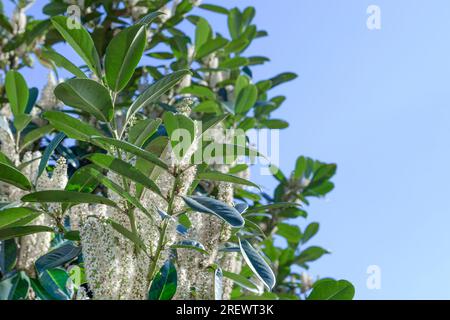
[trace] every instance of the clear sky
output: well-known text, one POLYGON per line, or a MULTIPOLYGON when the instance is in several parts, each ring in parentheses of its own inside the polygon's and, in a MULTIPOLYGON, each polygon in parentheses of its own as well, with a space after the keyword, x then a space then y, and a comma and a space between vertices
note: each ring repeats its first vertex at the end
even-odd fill
MULTIPOLYGON (((271 57, 271 62, 254 70, 255 79, 267 78, 283 71, 294 71, 300 76, 297 80, 276 89, 274 94, 284 94, 289 98, 275 116, 290 121, 290 127, 281 133, 281 167, 286 173, 293 169, 297 156, 303 155, 338 164, 335 189, 326 200, 312 201, 308 221, 319 221, 322 227, 313 242, 334 252, 312 264, 311 274, 349 279, 356 285, 356 299, 450 299, 450 206, 449 202, 450 154, 449 148, 450 126, 450 2, 446 0, 350 0, 340 1, 318 0, 226 0, 211 0, 206 2, 239 7, 254 5, 257 10, 256 23, 269 32, 269 37, 255 41, 250 53, 271 57), (371 264, 381 267, 381 290, 370 290, 366 287, 367 269, 371 264), (368 30, 366 9, 371 3, 381 8, 381 30, 368 30)), ((41 67, 26 73, 29 84, 41 87, 46 76, 41 67)), ((254 179, 269 189, 274 186, 273 178, 254 175, 254 179)), ((226 19, 216 14, 213 25, 216 30, 225 30, 226 19)), ((45 1, 39 0, 28 13, 37 14, 45 1)))

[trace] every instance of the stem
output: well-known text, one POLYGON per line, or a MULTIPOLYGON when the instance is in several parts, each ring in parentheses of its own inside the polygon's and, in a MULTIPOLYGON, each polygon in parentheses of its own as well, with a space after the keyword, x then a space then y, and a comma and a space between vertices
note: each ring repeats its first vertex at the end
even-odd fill
MULTIPOLYGON (((160 236, 158 242, 157 247, 154 258, 148 272, 147 278, 148 282, 152 281, 155 274, 157 265, 160 258, 161 253, 164 248, 165 244, 165 240, 167 228, 171 218, 166 217, 163 222, 160 232, 160 236)), ((173 206, 177 188, 178 180, 179 177, 175 168, 175 172, 174 174, 175 178, 173 186, 168 201, 168 208, 167 213, 169 216, 173 216, 173 206)))

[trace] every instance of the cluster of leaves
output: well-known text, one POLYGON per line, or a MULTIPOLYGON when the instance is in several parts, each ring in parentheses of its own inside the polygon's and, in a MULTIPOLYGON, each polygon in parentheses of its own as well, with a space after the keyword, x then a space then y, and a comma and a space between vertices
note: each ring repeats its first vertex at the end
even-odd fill
MULTIPOLYGON (((65 190, 35 191, 35 181, 31 181, 3 154, 0 158, 0 180, 30 192, 21 199, 28 207, 11 207, 7 204, 0 213, 0 269, 2 276, 0 296, 8 298, 25 298, 30 286, 39 299, 69 299, 85 281, 78 231, 68 229, 61 217, 71 206, 81 203, 100 203, 119 209, 115 203, 103 195, 106 188, 124 199, 126 206, 123 213, 128 216, 131 230, 112 220, 107 220, 115 230, 134 244, 136 249, 152 257, 152 264, 148 277, 152 282, 149 292, 149 299, 171 299, 176 291, 176 270, 173 262, 167 261, 160 270, 155 271, 169 221, 177 218, 181 230, 189 228, 189 211, 215 215, 234 228, 230 243, 220 250, 241 253, 246 265, 239 275, 222 269, 217 265, 211 266, 216 282, 216 297, 221 298, 221 281, 224 276, 237 284, 232 298, 256 297, 262 293, 250 278, 256 276, 268 290, 262 297, 296 299, 305 293, 297 266, 303 268, 328 252, 320 247, 301 248, 318 232, 318 223, 310 223, 303 232, 289 220, 301 217, 306 218, 306 213, 299 203, 308 203, 307 198, 324 196, 334 187, 330 181, 337 167, 300 156, 292 176, 287 177, 275 167, 274 176, 279 182, 273 196, 246 187, 256 185, 236 175, 249 167, 245 164, 237 164, 226 174, 211 170, 207 163, 198 166, 198 172, 189 194, 183 197, 189 210, 181 214, 173 212, 174 192, 164 197, 154 179, 162 170, 172 174, 176 182, 183 172, 169 167, 162 159, 168 143, 175 149, 178 143, 171 133, 180 128, 199 136, 219 122, 227 128, 252 129, 282 129, 288 127, 287 121, 272 118, 271 114, 285 101, 283 96, 269 97, 269 90, 296 77, 293 73, 282 73, 269 79, 253 82, 252 68, 268 61, 266 57, 245 55, 245 51, 254 40, 268 35, 252 23, 255 13, 253 6, 242 10, 204 4, 199 7, 226 16, 230 38, 214 32, 207 19, 190 13, 194 9, 191 1, 181 0, 171 18, 162 21, 158 10, 170 1, 142 1, 151 13, 132 23, 130 13, 119 1, 86 1, 91 10, 81 21, 85 27, 71 28, 67 17, 57 16, 45 21, 48 28, 39 60, 55 69, 63 68, 75 76, 56 86, 54 93, 67 107, 60 111, 47 111, 40 114, 47 124, 37 127, 30 115, 38 94, 35 88, 30 89, 18 71, 9 70, 6 77, 5 94, 14 116, 12 125, 20 151, 43 148, 38 175, 51 168, 50 161, 62 155, 68 159, 71 176, 65 190), (37 232, 53 232, 54 237, 52 250, 35 262, 36 278, 14 269, 17 248, 14 238, 37 232), (153 219, 149 210, 157 210, 164 217, 160 226, 159 246, 155 252, 150 252, 136 231, 134 212, 137 208, 153 219), (236 183, 235 196, 238 203, 233 207, 214 199, 218 189, 204 186, 217 181, 236 183), (167 213, 158 208, 145 208, 140 201, 145 188, 161 195, 168 204, 167 213), (173 106, 182 94, 189 94, 198 98, 190 118, 176 111, 173 106), (86 65, 79 67, 51 48, 61 40, 69 44, 86 65), (57 228, 32 225, 33 220, 43 213, 50 216, 57 228), (194 24, 193 36, 189 36, 179 28, 184 20, 194 24), (155 82, 140 92, 139 85, 148 72, 155 82), (120 176, 123 182, 120 186, 107 177, 108 170, 120 176), (143 55, 162 62, 158 65, 147 65, 140 60, 143 55), (218 67, 211 68, 204 61, 213 54, 218 60, 218 67), (48 208, 50 203, 62 203, 60 212, 50 214, 48 208), (226 71, 227 77, 213 83, 210 76, 226 71), (180 88, 179 83, 187 76, 193 77, 190 85, 180 88), (281 246, 275 244, 279 237, 285 238, 287 245, 281 246), (201 132, 194 130, 197 123, 203 123, 201 132), (172 97, 170 102, 161 99, 164 95, 172 97), (67 138, 74 139, 77 143, 69 145, 67 138), (146 39, 149 31, 152 35, 151 40, 146 39)), ((308 299, 334 298, 345 299, 353 298, 353 286, 344 280, 323 279, 317 282, 308 299)), ((65 13, 68 4, 54 0, 44 7, 44 13, 52 16, 65 13)), ((205 247, 194 239, 187 239, 173 245, 172 249, 187 248, 207 254, 205 247)), ((238 156, 249 154, 248 145, 234 146, 238 156)), ((182 155, 193 146, 193 139, 182 155)))

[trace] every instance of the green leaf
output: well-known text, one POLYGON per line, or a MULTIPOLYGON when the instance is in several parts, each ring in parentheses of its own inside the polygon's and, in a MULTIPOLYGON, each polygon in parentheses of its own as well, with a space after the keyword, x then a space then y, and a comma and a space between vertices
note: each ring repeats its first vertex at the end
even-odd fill
POLYGON ((66 243, 61 246, 47 253, 36 260, 35 265, 36 269, 40 275, 45 269, 52 269, 63 265, 74 259, 80 255, 81 251, 81 247, 74 246, 72 243, 66 243))
POLYGON ((38 217, 42 213, 32 208, 24 207, 17 207, 15 208, 11 208, 0 210, 0 228, 19 226, 25 225, 33 220, 38 217))
POLYGON ((273 272, 267 263, 261 255, 253 247, 247 240, 238 238, 239 242, 239 247, 240 245, 242 256, 243 254, 244 259, 250 268, 259 279, 263 282, 266 287, 270 290, 275 286, 275 276, 273 272))
POLYGON ((32 119, 32 116, 28 114, 19 114, 14 117, 14 127, 15 127, 17 131, 21 131, 29 124, 32 119))
POLYGON ((140 19, 137 23, 138 24, 144 24, 148 25, 149 24, 155 19, 159 16, 165 14, 162 12, 151 12, 140 19))
POLYGON ((32 185, 28 178, 17 169, 14 167, 2 162, 0 162, 0 181, 13 185, 23 190, 31 190, 32 185))
POLYGON ((92 165, 87 165, 80 168, 74 172, 68 181, 65 188, 66 191, 70 191, 86 193, 90 193, 94 191, 98 185, 97 179, 90 174, 90 169, 96 166, 92 165))
POLYGON ((345 280, 339 280, 337 281, 333 279, 322 279, 315 283, 311 292, 307 299, 310 300, 352 300, 354 296, 355 292, 354 286, 349 282, 345 280))
POLYGON ((214 300, 222 300, 223 298, 223 273, 221 268, 219 267, 217 267, 214 271, 214 300))
POLYGON ((311 246, 303 250, 297 258, 296 256, 295 263, 301 265, 302 265, 308 262, 314 261, 318 259, 324 255, 329 253, 330 252, 320 247, 315 246, 311 246))
POLYGON ((180 93, 185 94, 191 94, 195 96, 200 98, 204 98, 212 100, 216 100, 216 94, 209 88, 205 86, 197 85, 191 85, 193 86, 183 88, 180 92, 180 93))
POLYGON ((226 46, 228 42, 225 38, 219 37, 214 38, 216 39, 211 39, 200 48, 197 48, 198 52, 197 50, 195 57, 198 59, 201 59, 210 54, 217 51, 222 48, 226 46))
POLYGON ((93 41, 90 35, 87 30, 80 25, 76 27, 76 22, 70 20, 66 17, 60 16, 50 18, 52 23, 62 36, 67 43, 72 47, 85 62, 90 69, 100 78, 102 77, 100 59, 98 53, 96 49, 93 41))
POLYGON ((127 28, 123 30, 113 38, 106 49, 105 62, 105 71, 107 84, 113 91, 118 92, 122 90, 127 84, 131 78, 143 54, 146 43, 146 26, 138 24, 127 28))
POLYGON ((26 108, 29 96, 29 92, 27 84, 25 80, 22 75, 18 72, 14 70, 11 70, 7 72, 5 79, 5 89, 11 109, 12 113, 16 116, 24 113, 26 108))
POLYGON ((296 225, 292 225, 285 223, 278 223, 277 226, 277 234, 283 237, 291 244, 298 244, 302 238, 302 234, 299 227, 296 225))
POLYGON ((204 134, 208 129, 213 128, 224 120, 230 115, 228 114, 225 114, 218 116, 211 119, 205 122, 202 122, 202 134, 204 134))
POLYGON ((166 170, 168 169, 167 164, 161 160, 155 155, 128 142, 115 139, 111 138, 101 137, 93 137, 92 140, 95 141, 99 141, 107 145, 111 145, 130 153, 134 155, 150 162, 166 170))
POLYGON ((41 54, 43 58, 53 61, 56 65, 57 66, 65 69, 74 75, 79 78, 87 78, 83 71, 82 71, 75 65, 66 58, 58 53, 52 50, 44 50, 41 54))
POLYGON ((305 174, 307 167, 307 161, 305 157, 303 156, 301 156, 297 158, 296 163, 294 174, 294 178, 297 179, 301 179, 305 174))
POLYGON ((235 109, 235 113, 238 114, 245 114, 255 105, 257 98, 258 93, 257 90, 256 86, 255 86, 251 84, 246 87, 242 89, 237 97, 235 109))
POLYGON ((234 57, 225 60, 221 62, 219 67, 221 68, 232 69, 241 68, 239 67, 246 66, 249 62, 249 60, 247 58, 243 57, 234 57))
POLYGON ((160 189, 158 187, 153 181, 141 173, 141 172, 131 165, 123 160, 117 159, 109 155, 97 153, 95 153, 88 156, 87 158, 95 164, 102 168, 110 170, 137 183, 142 185, 147 188, 153 191, 159 195, 161 195, 160 189))
POLYGON ((272 83, 272 88, 281 84, 295 79, 297 76, 295 73, 287 72, 283 73, 282 73, 270 79, 270 80, 272 83))
POLYGON ((194 240, 182 240, 172 245, 171 248, 178 249, 178 248, 185 249, 190 249, 195 250, 199 252, 204 254, 209 255, 204 246, 200 243, 194 240))
POLYGON ((154 278, 151 284, 150 289, 148 293, 148 300, 171 300, 175 294, 177 287, 177 273, 176 269, 174 265, 171 261, 166 261, 154 278))
POLYGON ((14 167, 14 165, 12 161, 2 152, 0 150, 0 163, 4 163, 10 166, 14 167))
POLYGON ((195 125, 193 120, 186 116, 182 114, 175 114, 171 112, 165 112, 163 116, 163 121, 172 146, 172 150, 179 160, 183 158, 194 141, 195 137, 195 125))
POLYGON ((55 231, 51 228, 46 226, 36 225, 33 225, 29 226, 22 226, 12 227, 1 229, 0 230, 0 241, 11 239, 17 237, 19 237, 36 233, 45 232, 51 232, 55 231))
POLYGON ((113 106, 110 94, 106 88, 94 80, 88 79, 69 79, 57 86, 54 91, 56 97, 67 105, 84 111, 94 116, 99 120, 106 122, 110 121, 113 116, 113 106))
POLYGON ((284 129, 288 127, 289 125, 289 123, 283 120, 277 119, 267 119, 265 120, 261 120, 260 123, 265 127, 271 129, 284 129))
POLYGON ((236 39, 240 36, 242 28, 242 15, 238 8, 234 8, 229 11, 228 18, 228 26, 230 34, 232 38, 232 39, 236 39))
POLYGON ((208 10, 214 12, 223 14, 228 15, 229 11, 229 10, 221 6, 210 4, 201 4, 199 7, 203 9, 208 10))
POLYGON ((58 133, 46 147, 43 154, 39 164, 37 176, 37 179, 43 173, 52 154, 57 147, 62 141, 65 137, 66 137, 64 133, 58 133))
POLYGON ((216 171, 211 171, 207 172, 199 173, 197 176, 199 179, 215 181, 219 181, 233 183, 243 185, 251 186, 260 189, 260 187, 256 184, 248 180, 229 174, 216 171))
POLYGON ((0 300, 22 300, 27 298, 28 293, 30 286, 30 280, 26 274, 22 271, 21 271, 6 279, 5 279, 0 282, 0 300))
POLYGON ((309 240, 318 232, 319 228, 319 223, 315 222, 311 223, 306 227, 306 228, 303 234, 301 241, 303 244, 307 242, 309 240))
POLYGON ((30 131, 24 136, 22 141, 21 150, 25 149, 27 147, 37 140, 41 139, 44 136, 52 132, 54 128, 50 125, 44 125, 46 126, 39 127, 30 131))
POLYGON ((129 230, 118 223, 111 219, 107 219, 106 222, 111 225, 111 227, 127 239, 134 243, 136 246, 144 251, 146 251, 146 247, 144 243, 137 234, 134 233, 129 230))
POLYGON ((32 288, 37 297, 41 300, 53 300, 53 297, 45 290, 37 279, 30 278, 32 288))
POLYGON ((128 136, 128 141, 138 147, 142 147, 149 138, 154 134, 155 134, 162 121, 159 119, 145 119, 140 121, 139 121, 134 125, 130 128, 128 136))
POLYGON ((336 164, 322 164, 315 172, 313 177, 309 185, 308 184, 308 188, 313 188, 323 183, 328 180, 335 175, 337 168, 336 164))
POLYGON ((74 139, 88 142, 92 136, 102 136, 103 134, 95 128, 87 124, 86 123, 59 111, 46 111, 42 116, 49 121, 52 126, 60 131, 64 132, 68 137, 74 139))
POLYGON ((71 191, 55 190, 47 190, 43 191, 40 191, 28 194, 21 198, 22 202, 37 202, 60 203, 65 203, 78 204, 82 203, 99 204, 104 204, 112 207, 116 207, 115 202, 107 198, 100 196, 92 194, 71 191))
POLYGON ((42 271, 39 275, 39 281, 45 290, 53 299, 60 300, 70 300, 70 294, 67 288, 67 283, 69 280, 69 276, 65 270, 58 268, 52 269, 46 269, 42 271))
POLYGON ((198 212, 212 214, 218 217, 226 222, 235 228, 240 228, 244 226, 244 220, 239 212, 235 208, 228 205, 223 202, 215 199, 203 196, 183 196, 185 203, 193 210, 198 212))
POLYGON ((212 31, 210 26, 207 20, 203 18, 200 18, 197 23, 196 27, 195 36, 195 47, 197 50, 202 47, 202 45, 206 43, 210 38, 212 35, 212 31))
POLYGON ((278 209, 294 207, 296 207, 300 206, 300 204, 292 202, 280 202, 278 203, 277 203, 266 205, 259 206, 253 207, 249 209, 244 213, 247 214, 252 213, 265 212, 271 210, 278 209))
POLYGON ((190 70, 180 70, 175 72, 164 77, 148 87, 132 104, 128 110, 126 118, 128 122, 133 116, 137 112, 142 108, 150 104, 158 101, 161 96, 173 87, 187 75, 190 74, 190 70))
POLYGON ((2 275, 5 275, 12 271, 15 265, 18 251, 18 248, 16 243, 14 239, 9 239, 4 241, 0 241, 0 271, 2 275))
POLYGON ((246 290, 254 293, 259 294, 261 293, 259 289, 255 283, 243 276, 242 275, 230 272, 224 270, 223 272, 223 276, 229 279, 246 290))

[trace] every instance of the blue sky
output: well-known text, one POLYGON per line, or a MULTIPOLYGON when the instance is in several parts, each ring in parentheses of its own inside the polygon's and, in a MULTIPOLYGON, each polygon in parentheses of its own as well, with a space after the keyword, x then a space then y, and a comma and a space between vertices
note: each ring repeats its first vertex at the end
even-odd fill
MULTIPOLYGON (((269 37, 256 41, 248 53, 269 56, 272 62, 254 70, 255 79, 267 78, 283 71, 294 71, 300 76, 297 80, 276 89, 274 94, 284 94, 289 98, 275 116, 290 121, 290 127, 281 132, 281 168, 286 172, 291 171, 298 156, 303 155, 338 164, 335 190, 324 200, 314 201, 310 207, 308 222, 319 221, 322 227, 312 244, 320 245, 334 252, 312 264, 311 274, 349 279, 356 285, 356 299, 450 299, 450 231, 450 206, 449 201, 450 155, 448 139, 450 135, 450 21, 448 17, 450 2, 443 0, 426 1, 422 0, 355 0, 337 1, 315 0, 287 0, 275 2, 268 0, 211 0, 207 2, 231 6, 253 5, 257 8, 256 24, 269 32, 269 37), (381 8, 381 30, 368 30, 366 26, 366 9, 373 3, 381 8), (366 287, 367 269, 371 264, 381 267, 381 290, 370 290, 366 287)), ((46 75, 41 67, 26 73, 29 83, 40 87, 46 75)), ((274 186, 273 178, 254 175, 254 179, 269 189, 274 186)), ((225 30, 225 17, 214 15, 214 30, 225 30)), ((40 5, 35 4, 30 13, 40 12, 40 5)))

